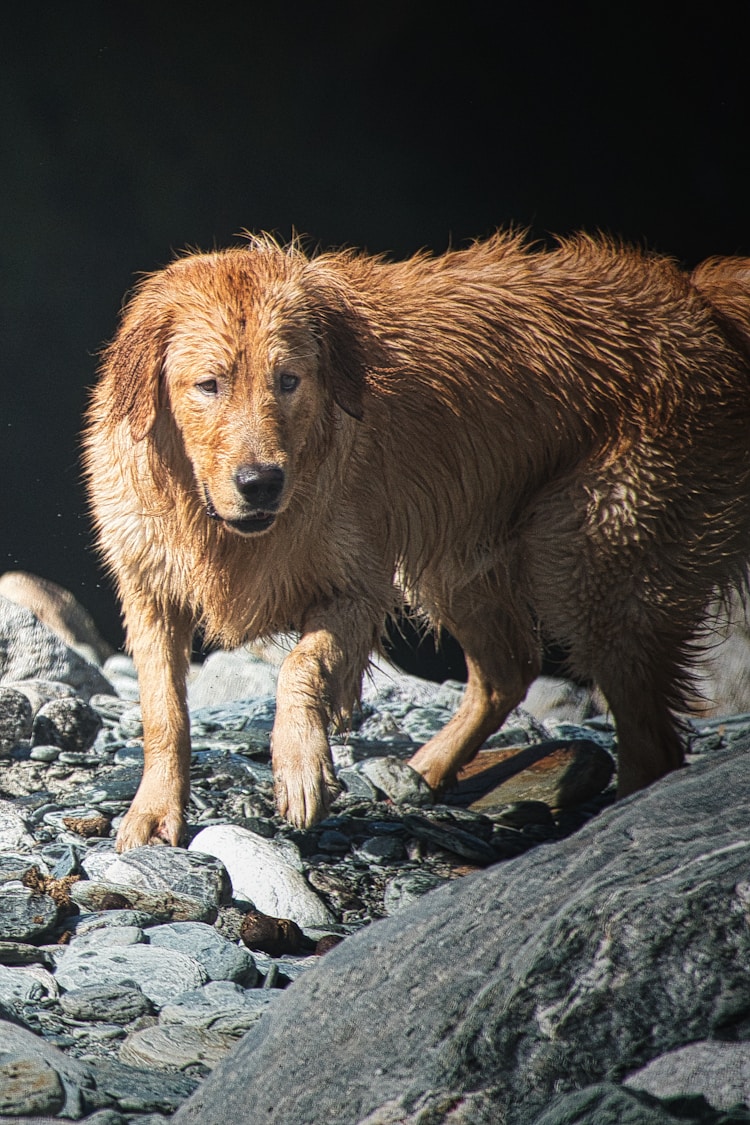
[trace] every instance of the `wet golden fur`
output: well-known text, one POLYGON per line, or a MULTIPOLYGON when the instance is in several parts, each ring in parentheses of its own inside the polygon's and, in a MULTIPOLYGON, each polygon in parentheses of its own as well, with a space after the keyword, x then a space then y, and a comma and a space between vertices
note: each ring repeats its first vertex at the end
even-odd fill
POLYGON ((307 255, 261 236, 228 251, 186 256, 142 281, 126 308, 91 401, 85 437, 85 466, 99 543, 119 587, 129 643, 139 671, 145 738, 144 779, 118 837, 120 848, 181 837, 189 783, 189 744, 184 681, 194 628, 226 646, 294 629, 301 639, 281 668, 272 746, 278 807, 297 825, 309 825, 323 814, 335 785, 327 740, 330 721, 350 709, 386 617, 404 599, 455 634, 466 652, 469 679, 463 704, 451 721, 411 761, 436 790, 448 782, 521 700, 539 668, 540 630, 570 645, 574 669, 598 681, 619 727, 619 791, 629 793, 682 764, 675 714, 685 700, 689 649, 714 593, 740 580, 750 549, 750 400, 747 344, 750 327, 750 260, 718 259, 688 276, 668 260, 581 235, 541 252, 516 235, 502 234, 464 249, 394 263, 351 251, 307 255), (254 491, 259 471, 281 490, 270 498, 254 491))

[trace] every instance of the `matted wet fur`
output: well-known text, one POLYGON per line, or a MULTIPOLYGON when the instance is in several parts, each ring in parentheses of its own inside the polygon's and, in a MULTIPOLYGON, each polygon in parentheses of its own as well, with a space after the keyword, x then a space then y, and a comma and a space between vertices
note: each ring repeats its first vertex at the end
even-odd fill
POLYGON ((324 814, 335 784, 327 738, 328 725, 351 708, 388 614, 405 600, 454 634, 467 654, 468 680, 464 701, 453 719, 410 760, 436 791, 445 786, 522 699, 540 664, 540 630, 570 646, 573 669, 600 684, 618 725, 620 793, 631 793, 684 762, 676 718, 688 690, 690 650, 714 593, 741 581, 750 551, 750 259, 716 259, 689 276, 667 259, 580 235, 540 251, 515 234, 501 234, 467 248, 395 263, 350 251, 313 255, 261 236, 226 251, 186 256, 142 281, 125 310, 88 409, 84 461, 99 543, 117 584, 140 681, 145 757, 142 783, 118 834, 118 848, 182 839, 189 788, 189 737, 184 683, 194 628, 227 647, 292 629, 301 637, 280 671, 272 751, 278 809, 296 825, 310 825, 324 814))

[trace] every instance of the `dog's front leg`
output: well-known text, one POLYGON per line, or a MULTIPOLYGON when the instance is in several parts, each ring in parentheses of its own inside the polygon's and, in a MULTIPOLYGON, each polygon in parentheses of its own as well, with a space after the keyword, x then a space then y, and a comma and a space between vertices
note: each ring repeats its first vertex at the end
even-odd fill
POLYGON ((128 639, 138 673, 144 734, 144 771, 138 790, 118 832, 116 850, 121 851, 152 843, 181 844, 185 834, 184 810, 188 800, 190 784, 190 743, 186 696, 186 679, 193 628, 192 622, 186 613, 171 605, 161 605, 140 592, 123 598, 128 639))
POLYGON ((280 671, 277 689, 276 717, 272 735, 272 755, 277 808, 281 814, 298 827, 310 827, 324 816, 337 789, 328 739, 329 724, 349 711, 359 696, 362 676, 372 650, 377 630, 354 603, 339 601, 325 610, 309 614, 300 641, 285 660, 280 671))

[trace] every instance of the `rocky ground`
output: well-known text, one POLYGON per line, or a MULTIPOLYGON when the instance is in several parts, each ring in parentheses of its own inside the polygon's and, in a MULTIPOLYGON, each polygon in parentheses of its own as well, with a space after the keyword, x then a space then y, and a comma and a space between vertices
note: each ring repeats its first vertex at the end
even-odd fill
MULTIPOLYGON (((113 836, 138 784, 143 757, 137 683, 128 658, 96 652, 91 640, 47 629, 35 614, 0 596, 0 1014, 0 1119, 83 1118, 98 1125, 165 1120, 196 1091, 209 1073, 329 950, 383 918, 394 920, 430 891, 533 851, 561 844, 613 803, 616 757, 614 731, 592 693, 561 681, 539 681, 525 703, 491 740, 443 803, 436 803, 404 762, 454 711, 464 690, 459 683, 431 684, 382 665, 372 673, 350 731, 334 737, 333 753, 341 791, 327 819, 310 831, 295 831, 274 813, 269 752, 278 657, 248 652, 215 654, 192 672, 189 693, 193 750, 189 845, 186 849, 146 848, 117 856, 113 836)), ((750 734, 750 715, 690 722, 690 761, 710 761, 750 734)))

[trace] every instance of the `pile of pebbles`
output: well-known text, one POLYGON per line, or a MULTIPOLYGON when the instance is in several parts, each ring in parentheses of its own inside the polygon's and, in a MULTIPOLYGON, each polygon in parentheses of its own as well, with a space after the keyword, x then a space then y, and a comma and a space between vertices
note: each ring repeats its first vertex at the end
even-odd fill
MULTIPOLYGON (((326 820, 309 830, 296 830, 277 816, 274 806, 269 741, 275 707, 273 693, 191 709, 192 757, 188 847, 144 847, 118 856, 114 836, 140 780, 143 754, 137 683, 128 658, 117 655, 102 670, 114 690, 85 699, 66 684, 38 681, 0 685, 0 939, 0 1116, 59 1115, 110 1125, 131 1121, 153 1124, 171 1115, 215 1064, 301 974, 310 971, 327 949, 378 918, 394 914, 442 883, 555 841, 574 831, 614 799, 615 734, 606 716, 592 716, 577 723, 516 710, 478 757, 495 766, 510 754, 526 754, 531 766, 486 792, 477 777, 437 803, 404 761, 456 711, 464 687, 458 684, 431 685, 392 671, 370 683, 349 734, 333 736, 333 755, 341 790, 326 820), (556 770, 567 775, 566 801, 556 801, 562 789, 556 770), (571 788, 571 761, 583 766, 571 788)), ((750 715, 690 724, 690 755, 707 754, 750 732, 750 715)), ((274 670, 260 669, 272 688, 274 670)))

